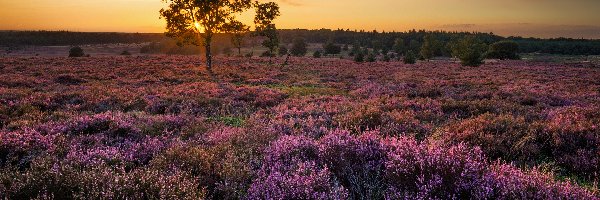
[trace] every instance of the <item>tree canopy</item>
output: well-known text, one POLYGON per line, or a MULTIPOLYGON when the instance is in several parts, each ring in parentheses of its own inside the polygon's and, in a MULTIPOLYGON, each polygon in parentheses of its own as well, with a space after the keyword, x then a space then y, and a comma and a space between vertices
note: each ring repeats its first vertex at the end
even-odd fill
MULTIPOLYGON (((168 7, 160 10, 160 16, 166 20, 166 35, 170 37, 176 38, 178 44, 181 45, 185 44, 204 45, 206 52, 206 63, 209 71, 212 67, 211 43, 214 34, 221 33, 234 33, 244 31, 247 26, 237 19, 238 15, 256 6, 256 11, 255 23, 261 25, 265 23, 272 24, 274 10, 264 8, 278 8, 277 4, 272 2, 265 3, 253 2, 250 0, 162 0, 169 4, 168 7)), ((277 9, 276 14, 280 13, 277 9)))

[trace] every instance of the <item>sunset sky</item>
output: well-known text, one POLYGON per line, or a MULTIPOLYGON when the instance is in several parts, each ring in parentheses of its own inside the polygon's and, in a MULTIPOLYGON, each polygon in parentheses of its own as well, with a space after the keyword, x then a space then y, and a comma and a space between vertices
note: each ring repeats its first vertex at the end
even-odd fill
MULTIPOLYGON (((279 28, 305 28, 309 29, 326 28, 362 29, 367 30, 403 31, 413 29, 473 30, 496 33, 502 35, 511 35, 549 37, 565 36, 569 37, 600 38, 600 0, 594 0, 294 0, 277 0, 281 7, 282 16, 276 21, 279 28)), ((159 17, 158 11, 167 4, 157 0, 22 0, 16 1, 0 0, 0 30, 53 30, 135 32, 163 32, 164 23, 159 17)), ((250 13, 243 17, 247 22, 251 22, 250 13)))

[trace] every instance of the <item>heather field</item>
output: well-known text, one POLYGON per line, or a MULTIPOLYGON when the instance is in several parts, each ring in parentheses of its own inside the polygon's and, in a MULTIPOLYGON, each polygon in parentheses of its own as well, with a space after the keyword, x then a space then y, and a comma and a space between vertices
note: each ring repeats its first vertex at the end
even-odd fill
MULTIPOLYGON (((336 58, 290 58, 290 65, 269 64, 269 58, 216 58, 213 73, 209 73, 198 56, 97 56, 86 58, 33 57, 0 57, 0 199, 598 199, 600 166, 600 68, 569 64, 528 61, 495 61, 476 67, 465 67, 450 61, 431 61, 408 65, 397 62, 358 63, 336 58)), ((283 63, 282 58, 272 58, 273 63, 283 63)))

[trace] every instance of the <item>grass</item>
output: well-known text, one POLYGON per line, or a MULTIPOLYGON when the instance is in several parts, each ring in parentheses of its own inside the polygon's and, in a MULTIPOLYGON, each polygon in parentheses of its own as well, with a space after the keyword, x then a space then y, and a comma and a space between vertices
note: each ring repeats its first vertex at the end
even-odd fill
POLYGON ((220 117, 211 117, 207 118, 207 121, 212 122, 220 122, 228 126, 235 127, 242 127, 245 123, 245 118, 236 116, 224 116, 220 117))

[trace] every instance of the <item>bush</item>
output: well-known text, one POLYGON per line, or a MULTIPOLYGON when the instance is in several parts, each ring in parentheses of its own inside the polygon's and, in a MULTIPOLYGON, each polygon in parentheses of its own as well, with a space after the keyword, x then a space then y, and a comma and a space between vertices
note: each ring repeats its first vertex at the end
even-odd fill
POLYGON ((364 54, 360 51, 356 53, 355 53, 354 57, 354 61, 357 62, 364 62, 364 54))
POLYGON ((512 60, 516 60, 520 59, 519 55, 517 54, 519 50, 519 44, 513 41, 501 41, 495 43, 490 46, 489 50, 485 54, 487 58, 494 59, 498 59, 505 60, 509 59, 512 60))
POLYGON ((129 56, 127 55, 132 55, 129 51, 125 50, 121 52, 120 55, 129 56))
POLYGON ((387 187, 386 182, 383 180, 384 176, 385 163, 387 159, 386 152, 378 137, 375 133, 366 133, 358 137, 352 136, 348 131, 334 131, 320 139, 321 161, 328 166, 331 171, 346 189, 348 189, 351 199, 382 199, 384 196, 384 192, 387 187))
POLYGON ((375 62, 376 60, 376 55, 373 53, 368 53, 366 60, 368 62, 375 62))
POLYGON ((81 47, 75 46, 77 47, 72 47, 69 51, 69 57, 84 57, 85 55, 84 51, 81 47))
POLYGON ((474 67, 479 66, 483 64, 484 56, 485 49, 488 47, 478 39, 473 36, 468 36, 458 41, 451 45, 452 47, 452 55, 460 59, 462 66, 470 66, 474 67))
POLYGON ((320 50, 318 50, 314 52, 313 55, 314 58, 321 58, 322 54, 320 50))
POLYGON ((340 54, 341 52, 341 48, 340 46, 333 43, 334 42, 329 41, 323 46, 324 52, 324 54, 328 55, 335 54, 340 54))
POLYGON ((304 39, 302 38, 295 38, 293 42, 292 48, 290 49, 290 53, 294 56, 301 56, 299 57, 306 55, 307 51, 307 45, 304 39))
POLYGON ((403 60, 405 64, 415 64, 416 62, 416 56, 413 52, 409 50, 404 57, 404 60, 403 60))

